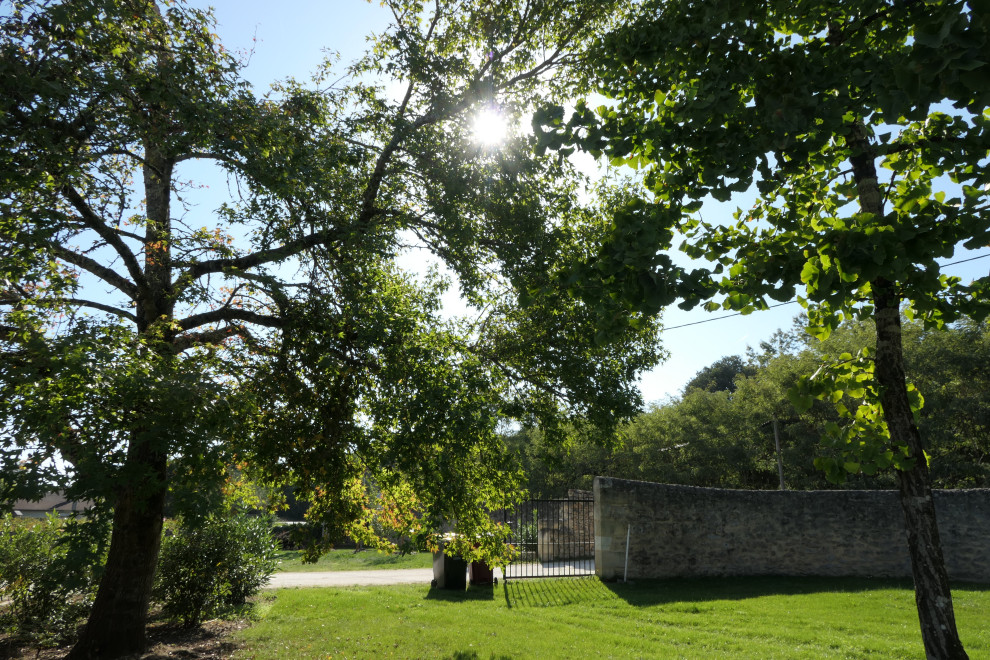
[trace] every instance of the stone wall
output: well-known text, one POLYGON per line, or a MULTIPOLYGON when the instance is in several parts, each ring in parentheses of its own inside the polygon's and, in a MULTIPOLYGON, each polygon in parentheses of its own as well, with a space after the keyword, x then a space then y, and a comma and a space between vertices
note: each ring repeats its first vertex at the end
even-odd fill
MULTIPOLYGON (((662 578, 683 576, 754 575, 795 575, 907 577, 911 574, 902 514, 896 491, 749 491, 677 486, 598 477, 594 481, 596 573, 603 579, 622 579, 625 564, 627 529, 629 533, 628 578, 662 578)), ((952 579, 990 583, 990 490, 935 491, 935 503, 947 569, 952 579)))

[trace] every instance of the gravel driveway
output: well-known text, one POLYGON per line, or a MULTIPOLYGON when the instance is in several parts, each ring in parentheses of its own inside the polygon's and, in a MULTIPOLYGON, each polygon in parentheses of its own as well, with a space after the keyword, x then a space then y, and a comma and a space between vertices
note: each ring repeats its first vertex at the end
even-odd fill
MULTIPOLYGON (((266 588, 322 587, 368 585, 381 585, 419 583, 429 586, 433 578, 433 568, 423 568, 421 569, 393 569, 350 571, 316 572, 282 572, 273 574, 266 588)), ((501 572, 496 569, 495 576, 501 579, 501 572)))

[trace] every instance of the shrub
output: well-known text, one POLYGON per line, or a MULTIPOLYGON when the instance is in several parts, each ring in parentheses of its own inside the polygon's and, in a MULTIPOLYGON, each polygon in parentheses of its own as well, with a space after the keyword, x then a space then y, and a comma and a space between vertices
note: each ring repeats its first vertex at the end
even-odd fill
POLYGON ((184 521, 169 526, 162 544, 154 591, 154 599, 161 603, 165 615, 187 626, 196 626, 206 619, 226 613, 242 604, 264 584, 276 568, 276 545, 271 533, 271 520, 265 516, 251 517, 241 513, 212 514, 199 521, 184 521))
POLYGON ((87 613, 93 601, 104 562, 107 535, 105 526, 94 520, 83 522, 61 520, 56 514, 43 519, 16 519, 9 514, 0 518, 0 600, 8 601, 0 617, 6 633, 43 645, 56 644, 65 641, 73 634, 77 621, 87 613))

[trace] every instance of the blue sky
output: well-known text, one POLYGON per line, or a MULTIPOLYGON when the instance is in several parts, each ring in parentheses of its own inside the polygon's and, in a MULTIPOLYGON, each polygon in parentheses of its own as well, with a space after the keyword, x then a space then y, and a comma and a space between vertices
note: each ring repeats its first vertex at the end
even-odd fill
MULTIPOLYGON (((290 76, 305 81, 324 59, 326 50, 339 52, 342 65, 357 58, 368 48, 367 35, 385 30, 390 15, 379 3, 360 0, 217 0, 209 3, 192 0, 190 4, 203 7, 213 5, 218 23, 218 32, 226 47, 237 52, 252 51, 244 75, 261 94, 272 82, 290 76)), ((698 308, 688 312, 673 307, 664 313, 663 345, 671 354, 667 362, 642 377, 641 385, 644 398, 648 403, 678 394, 688 380, 699 370, 723 356, 743 354, 748 346, 756 346, 779 328, 789 328, 793 317, 802 310, 796 303, 763 312, 717 320, 728 312, 708 313, 698 308)), ((979 260, 950 268, 947 273, 969 279, 987 274, 990 260, 979 260)), ((950 261, 960 260, 972 255, 961 255, 950 261)))

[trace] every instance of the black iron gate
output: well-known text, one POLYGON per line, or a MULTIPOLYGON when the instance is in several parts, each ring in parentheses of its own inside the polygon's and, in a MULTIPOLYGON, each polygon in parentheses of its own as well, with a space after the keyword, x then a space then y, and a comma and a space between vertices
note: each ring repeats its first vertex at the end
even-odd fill
POLYGON ((505 568, 503 575, 506 580, 520 578, 586 576, 594 574, 594 499, 540 499, 526 501, 517 505, 514 511, 504 512, 503 522, 510 528, 510 542, 516 551, 515 559, 505 568))

